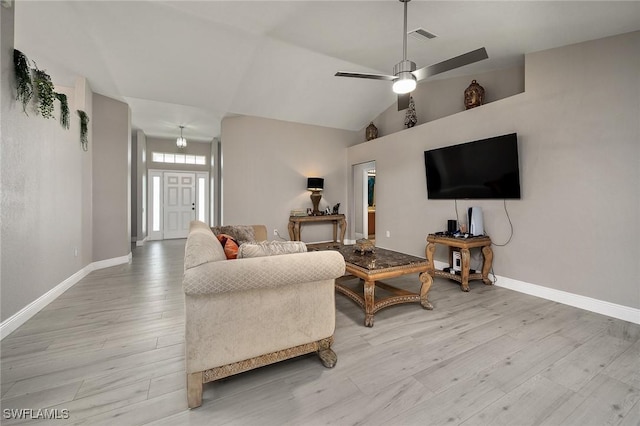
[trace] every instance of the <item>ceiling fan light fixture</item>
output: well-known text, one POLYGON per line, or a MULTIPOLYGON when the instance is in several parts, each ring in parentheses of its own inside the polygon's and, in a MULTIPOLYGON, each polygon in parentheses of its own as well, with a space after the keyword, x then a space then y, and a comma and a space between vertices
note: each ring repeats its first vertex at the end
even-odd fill
POLYGON ((399 94, 404 94, 412 92, 416 87, 417 84, 415 76, 410 72, 403 72, 399 74, 398 79, 394 81, 392 88, 394 93, 399 94))

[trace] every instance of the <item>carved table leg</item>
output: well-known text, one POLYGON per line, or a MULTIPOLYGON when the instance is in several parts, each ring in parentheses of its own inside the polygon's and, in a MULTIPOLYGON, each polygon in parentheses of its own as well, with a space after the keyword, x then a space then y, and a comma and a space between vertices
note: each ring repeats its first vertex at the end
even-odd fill
POLYGON ((365 326, 369 327, 373 327, 374 319, 375 288, 375 281, 369 280, 365 280, 364 283, 365 309, 365 326))
POLYGON ((340 222, 340 240, 339 242, 340 244, 344 244, 344 240, 346 231, 347 224, 346 219, 342 219, 340 222))
POLYGON ((462 291, 467 292, 469 291, 469 284, 468 286, 469 281, 470 261, 470 254, 469 249, 462 248, 460 251, 462 264, 461 277, 462 278, 461 287, 462 291))
POLYGON ((428 300, 428 293, 432 284, 433 280, 431 276, 430 276, 428 272, 422 272, 419 276, 421 282, 420 297, 420 303, 424 309, 433 310, 433 306, 428 300))
POLYGON ((491 269, 492 265, 493 254, 492 250, 490 246, 485 246, 481 248, 484 257, 482 269, 482 279, 485 285, 491 285, 494 283, 487 277, 491 269))
POLYGON ((432 277, 435 273, 435 268, 433 259, 436 246, 434 243, 429 242, 426 247, 425 251, 425 255, 427 259, 428 264, 428 268, 427 273, 432 277))
POLYGON ((302 241, 301 238, 301 224, 300 222, 296 222, 294 228, 294 241, 302 241))
POLYGON ((294 226, 294 222, 290 221, 288 224, 288 230, 290 238, 291 241, 295 241, 294 226))

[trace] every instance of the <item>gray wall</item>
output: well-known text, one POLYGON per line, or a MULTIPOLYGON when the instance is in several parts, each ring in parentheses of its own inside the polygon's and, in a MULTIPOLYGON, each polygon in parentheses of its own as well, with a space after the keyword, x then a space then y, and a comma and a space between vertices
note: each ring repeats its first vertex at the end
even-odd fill
MULTIPOLYGON (((13 69, 13 8, 0 7, 1 21, 1 38, 0 65, 2 69, 0 81, 1 114, 0 125, 2 141, 0 145, 1 231, 0 240, 1 252, 1 320, 5 320, 89 264, 92 259, 91 232, 91 166, 92 151, 83 152, 79 140, 79 118, 73 111, 84 108, 92 93, 85 81, 79 81, 75 88, 56 87, 57 91, 67 94, 71 112, 71 126, 68 130, 61 127, 57 119, 45 119, 37 115, 30 104, 28 117, 22 110, 22 105, 14 101, 15 91, 13 69)), ((56 102, 55 117, 59 115, 59 106, 56 102)), ((46 64, 39 62, 41 68, 46 69, 46 64)))
MULTIPOLYGON (((518 132, 522 189, 522 199, 506 202, 515 231, 511 243, 505 247, 494 247, 494 268, 497 275, 639 309, 640 249, 638 245, 640 209, 640 125, 640 79, 640 32, 628 34, 526 55, 526 89, 524 93, 395 133, 348 149, 348 165, 376 160, 377 245, 424 256, 426 234, 445 229, 447 219, 455 218, 454 201, 427 200, 423 150, 513 132, 518 132), (392 233, 390 239, 383 236, 386 229, 392 233)), ((483 208, 486 231, 496 243, 505 243, 509 235, 509 228, 502 201, 463 201, 457 202, 461 214, 469 206, 478 205, 483 208)), ((439 260, 445 261, 444 251, 438 251, 439 260)))
MULTIPOLYGON (((414 100, 418 125, 464 111, 464 92, 474 78, 485 90, 485 96, 484 103, 487 104, 524 92, 524 66, 519 66, 475 75, 471 77, 467 76, 447 79, 429 80, 420 83, 412 94, 414 100)), ((385 136, 405 129, 404 122, 407 110, 398 111, 395 103, 373 121, 379 132, 379 136, 385 136)), ((360 133, 365 134, 364 128, 360 133)))
POLYGON ((131 150, 132 154, 131 171, 131 240, 137 242, 143 241, 146 236, 146 229, 143 229, 143 180, 147 174, 146 165, 146 136, 142 130, 133 130, 131 137, 131 150))
MULTIPOLYGON (((358 142, 358 135, 354 132, 253 117, 235 117, 223 119, 221 141, 223 148, 222 178, 223 182, 223 224, 266 224, 270 239, 274 239, 273 228, 278 229, 282 237, 288 239, 287 227, 289 214, 292 209, 305 209, 312 206, 309 193, 306 189, 306 178, 311 176, 324 177, 325 187, 320 205, 321 209, 341 203, 340 213, 346 212, 347 197, 346 188, 347 176, 346 147, 358 142)), ((329 241, 332 237, 332 224, 310 224, 302 228, 302 241, 329 241)))
POLYGON ((131 202, 130 198, 131 188, 130 175, 131 153, 131 137, 130 110, 127 104, 95 93, 93 100, 93 148, 94 152, 93 171, 93 253, 94 261, 116 258, 128 255, 131 251, 130 241, 131 235, 131 202))

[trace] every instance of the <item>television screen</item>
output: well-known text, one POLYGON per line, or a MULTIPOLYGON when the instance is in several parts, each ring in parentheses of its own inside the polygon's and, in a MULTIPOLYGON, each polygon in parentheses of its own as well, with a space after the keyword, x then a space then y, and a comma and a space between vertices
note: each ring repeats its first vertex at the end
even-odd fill
POLYGON ((428 197, 430 199, 520 199, 519 165, 518 161, 517 134, 513 133, 486 139, 430 150, 424 152, 428 197))

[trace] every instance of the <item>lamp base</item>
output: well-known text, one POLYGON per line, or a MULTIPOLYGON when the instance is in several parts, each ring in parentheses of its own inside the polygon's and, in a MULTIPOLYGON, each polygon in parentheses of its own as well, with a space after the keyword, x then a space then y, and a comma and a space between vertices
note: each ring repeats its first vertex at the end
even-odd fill
POLYGON ((321 215, 322 213, 319 209, 319 203, 322 197, 322 196, 319 191, 312 191, 311 195, 310 196, 313 206, 313 208, 312 215, 317 216, 317 215, 321 215))

